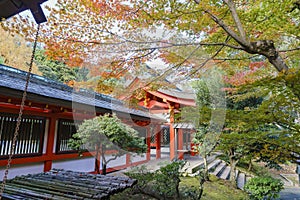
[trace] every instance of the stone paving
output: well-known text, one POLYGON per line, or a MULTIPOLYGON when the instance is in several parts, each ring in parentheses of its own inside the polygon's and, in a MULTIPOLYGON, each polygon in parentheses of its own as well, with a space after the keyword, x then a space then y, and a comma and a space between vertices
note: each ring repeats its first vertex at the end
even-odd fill
POLYGON ((282 191, 280 193, 280 199, 283 200, 300 200, 300 187, 287 187, 282 191))

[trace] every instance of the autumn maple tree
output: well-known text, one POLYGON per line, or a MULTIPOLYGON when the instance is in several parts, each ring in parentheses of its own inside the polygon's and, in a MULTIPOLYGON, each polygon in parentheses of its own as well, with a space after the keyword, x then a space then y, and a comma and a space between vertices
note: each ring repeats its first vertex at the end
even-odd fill
MULTIPOLYGON (((88 63, 101 70, 101 73, 105 76, 118 78, 128 72, 140 69, 141 64, 159 58, 163 60, 168 66, 161 78, 172 73, 181 78, 192 77, 201 74, 201 68, 213 65, 220 65, 225 69, 249 66, 253 62, 260 62, 260 66, 271 66, 279 72, 288 70, 296 66, 299 61, 298 55, 299 51, 299 2, 295 0, 274 1, 268 0, 251 1, 239 0, 235 1, 231 0, 217 1, 206 0, 184 1, 164 0, 142 1, 138 0, 124 1, 88 1, 58 0, 56 7, 48 8, 51 12, 47 23, 43 24, 41 38, 49 55, 70 65, 81 66, 88 63)), ((33 33, 34 29, 30 28, 30 21, 22 16, 23 24, 16 20, 7 22, 5 26, 15 30, 29 38, 33 33)))
MULTIPOLYGON (((6 31, 2 28, 0 26, 0 44, 1 42, 0 49, 0 64, 2 64, 22 70, 27 70, 28 66, 29 61, 30 62, 32 50, 30 45, 31 44, 26 42, 24 38, 20 36, 13 36, 6 31)), ((38 68, 34 63, 33 68, 33 73, 36 74, 41 74, 41 73, 38 69, 38 68)))

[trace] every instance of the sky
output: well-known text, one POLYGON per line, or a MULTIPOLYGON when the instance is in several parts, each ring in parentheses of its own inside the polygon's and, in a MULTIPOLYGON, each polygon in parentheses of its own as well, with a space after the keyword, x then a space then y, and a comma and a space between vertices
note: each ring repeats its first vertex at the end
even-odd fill
MULTIPOLYGON (((54 7, 57 1, 58 0, 49 0, 45 2, 41 5, 41 6, 44 13, 47 19, 47 17, 48 17, 50 13, 49 12, 45 7, 45 6, 54 7)), ((30 11, 31 10, 26 10, 22 12, 21 11, 20 15, 25 16, 29 16, 30 19, 34 20, 34 19, 30 11)))

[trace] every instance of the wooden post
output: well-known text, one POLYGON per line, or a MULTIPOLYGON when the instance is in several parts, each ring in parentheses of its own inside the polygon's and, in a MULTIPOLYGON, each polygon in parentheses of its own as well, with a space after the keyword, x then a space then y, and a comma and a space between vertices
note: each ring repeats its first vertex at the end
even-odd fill
MULTIPOLYGON (((180 127, 178 130, 178 138, 177 142, 178 144, 177 149, 179 150, 183 150, 183 131, 180 127)), ((183 160, 184 156, 184 153, 182 151, 178 151, 178 159, 183 160)))
POLYGON ((126 156, 126 166, 130 166, 131 164, 131 157, 130 153, 127 153, 126 156))
POLYGON ((151 131, 150 127, 147 127, 146 130, 146 142, 147 146, 146 159, 149 160, 150 160, 151 148, 151 131))
POLYGON ((53 153, 54 145, 54 141, 56 128, 56 124, 57 118, 55 116, 51 116, 49 120, 49 124, 47 140, 46 153, 46 158, 47 158, 44 162, 44 172, 49 171, 51 170, 52 166, 52 159, 54 154, 53 153))
POLYGON ((156 149, 156 159, 160 159, 161 157, 161 127, 160 125, 156 125, 156 129, 155 133, 156 135, 155 134, 156 149))
POLYGON ((170 115, 170 160, 173 160, 174 159, 176 154, 174 153, 176 153, 175 150, 175 132, 173 127, 174 119, 174 108, 170 107, 169 111, 170 115))

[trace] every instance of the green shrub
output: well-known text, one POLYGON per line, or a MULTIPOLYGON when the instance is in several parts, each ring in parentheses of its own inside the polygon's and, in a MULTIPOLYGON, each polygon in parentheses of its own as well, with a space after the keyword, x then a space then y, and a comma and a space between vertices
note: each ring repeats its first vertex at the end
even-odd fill
POLYGON ((136 168, 134 171, 126 173, 126 175, 139 181, 132 189, 132 193, 142 193, 157 199, 178 199, 180 195, 179 192, 180 174, 181 176, 180 169, 184 166, 185 162, 183 161, 173 161, 173 162, 165 166, 154 172, 150 172, 144 167, 136 168))
POLYGON ((175 198, 179 198, 180 195, 179 192, 180 175, 181 175, 180 171, 183 166, 184 166, 185 162, 181 160, 177 160, 165 166, 160 168, 157 172, 156 170, 155 177, 156 183, 154 186, 155 189, 162 197, 167 198, 171 197, 175 198))
POLYGON ((279 193, 283 188, 283 183, 279 179, 275 179, 271 177, 257 177, 250 179, 246 184, 244 188, 247 193, 249 194, 251 199, 256 200, 263 200, 261 199, 269 200, 279 198, 279 193))

